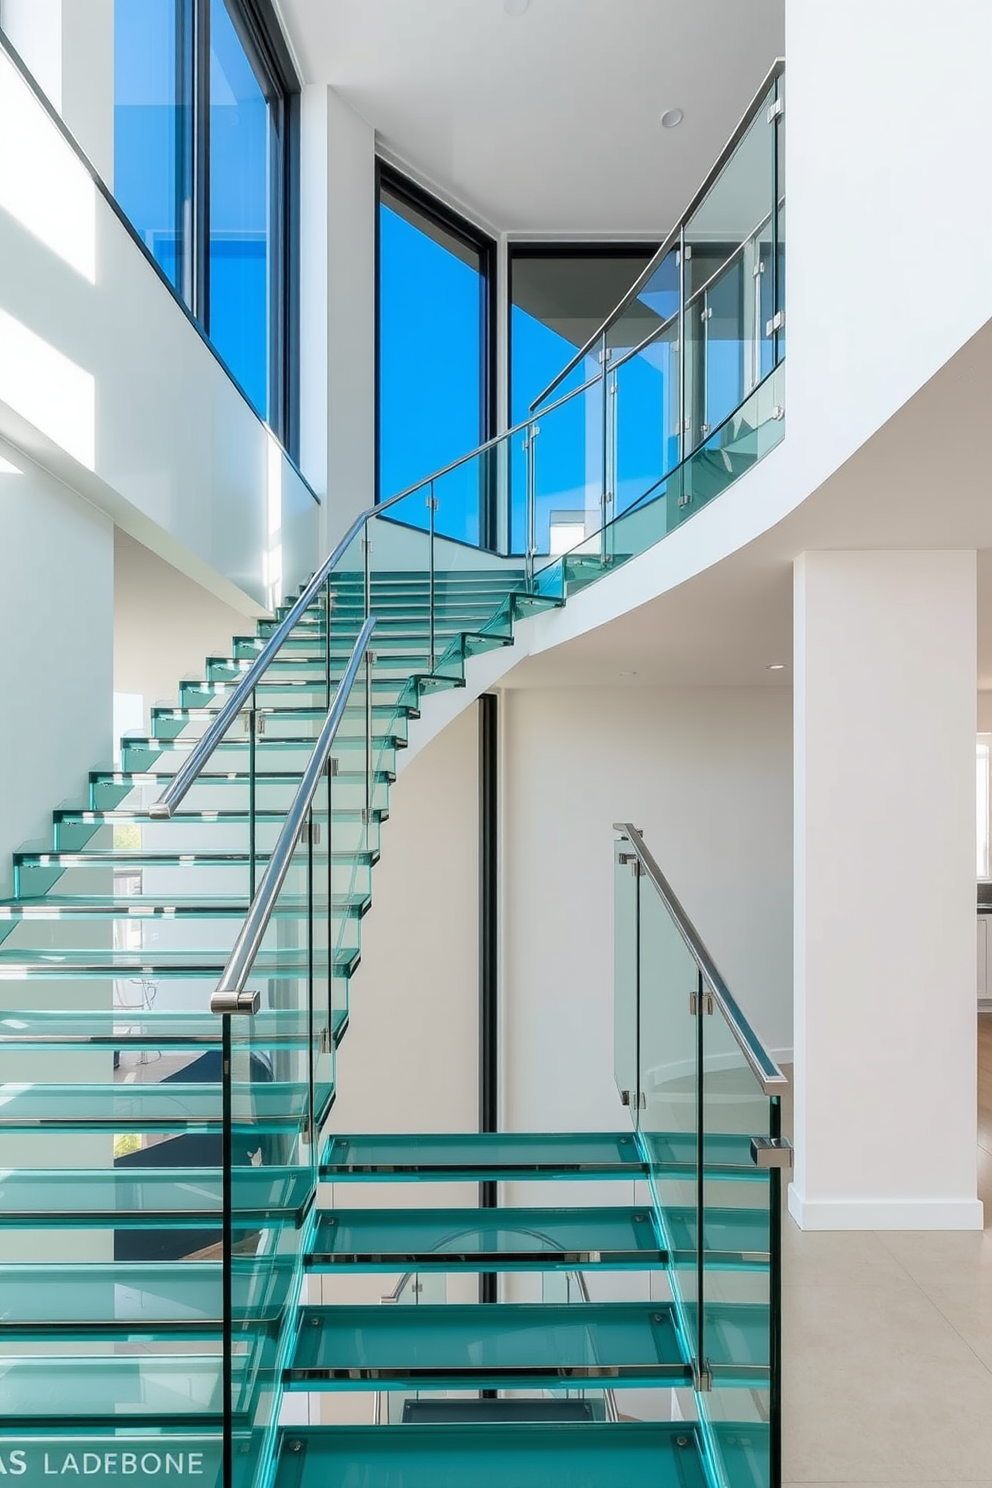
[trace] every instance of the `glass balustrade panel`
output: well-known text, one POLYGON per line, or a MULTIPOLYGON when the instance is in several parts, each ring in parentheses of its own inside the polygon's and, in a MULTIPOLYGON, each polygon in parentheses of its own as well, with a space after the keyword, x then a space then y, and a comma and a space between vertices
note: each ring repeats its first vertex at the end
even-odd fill
POLYGON ((680 366, 678 348, 678 321, 671 321, 652 340, 616 366, 609 379, 609 398, 611 459, 612 521, 637 504, 652 500, 662 489, 666 477, 678 466, 680 457, 680 366))
POLYGON ((703 1186, 703 1289, 699 1310, 703 1355, 713 1388, 699 1396, 701 1417, 728 1484, 769 1484, 772 1419, 778 1408, 778 1392, 772 1388, 773 1330, 779 1324, 773 1287, 781 1223, 781 1173, 756 1165, 751 1140, 778 1136, 778 1100, 767 1095, 755 1065, 773 1068, 747 1025, 740 1031, 753 1056, 749 1060, 718 1002, 706 1001, 702 1027, 702 1105, 706 1159, 703 1186))
MULTIPOLYGON (((640 906, 639 931, 638 1109, 637 1126, 643 1153, 649 1164, 649 1180, 665 1227, 665 1212, 671 1205, 691 1212, 698 1206, 700 1180, 698 968, 663 900, 648 877, 639 877, 640 906)), ((696 1306, 700 1288, 699 1245, 691 1230, 678 1248, 674 1243, 676 1237, 662 1234, 667 1248, 681 1250, 680 1266, 671 1273, 672 1296, 693 1358, 697 1357, 698 1314, 696 1306)))
POLYGON ((330 817, 330 779, 325 771, 318 782, 310 810, 309 877, 309 948, 311 980, 314 1121, 319 1131, 333 1100, 334 1090, 336 1041, 332 990, 331 939, 333 897, 340 883, 350 898, 371 889, 371 865, 368 853, 344 847, 335 852, 330 817))
POLYGON ((765 324, 761 322, 764 274, 774 279, 773 264, 762 257, 762 245, 770 239, 774 217, 776 125, 767 115, 776 95, 772 86, 730 158, 704 197, 686 221, 683 232, 685 256, 685 380, 687 452, 707 437, 760 381, 765 324))
MULTIPOLYGON (((506 551, 520 558, 526 553, 530 541, 529 498, 529 461, 527 432, 520 432, 508 442, 505 458, 508 472, 509 490, 506 551)), ((576 393, 601 373, 602 338, 567 374, 543 402, 548 406, 576 393)), ((526 424, 529 412, 527 400, 515 401, 511 426, 515 427, 526 424)), ((580 431, 583 426, 582 416, 575 412, 575 428, 580 431)), ((542 412, 539 406, 534 412, 536 419, 542 412)), ((543 519, 538 524, 538 530, 543 531, 543 519)), ((547 551, 542 542, 538 551, 547 551)))
POLYGON ((435 688, 456 685, 465 677, 465 665, 474 656, 510 645, 516 613, 511 597, 525 587, 526 567, 524 559, 504 556, 499 550, 505 546, 505 523, 500 514, 504 511, 508 441, 502 440, 499 445, 480 452, 463 466, 456 482, 454 471, 435 480, 432 487, 438 523, 433 545, 432 589, 434 620, 433 639, 435 688), (452 542, 442 535, 449 525, 443 520, 447 505, 458 502, 458 483, 468 478, 491 492, 494 521, 490 550, 475 550, 452 542))
POLYGON ((636 1112, 638 1105, 638 928, 639 910, 638 901, 639 879, 635 876, 631 845, 624 839, 614 844, 614 1076, 622 1100, 636 1112))
POLYGON ((566 594, 570 594, 648 549, 722 492, 779 444, 784 436, 784 368, 780 365, 706 441, 643 497, 610 522, 605 531, 595 533, 573 546, 561 559, 538 570, 535 581, 539 587, 562 571, 566 594))
POLYGON ((594 382, 584 390, 536 415, 528 433, 531 471, 533 547, 537 562, 560 557, 585 539, 602 530, 607 504, 607 421, 606 384, 598 365, 594 382))
POLYGON ((315 1018, 312 926, 314 914, 313 847, 309 822, 296 841, 293 857, 247 985, 260 993, 260 1015, 229 1017, 230 1055, 228 1155, 230 1194, 226 1240, 232 1295, 230 1435, 234 1480, 238 1488, 254 1488, 263 1479, 276 1428, 284 1358, 292 1331, 310 1219, 305 1201, 297 1207, 295 1224, 280 1223, 269 1207, 259 1207, 258 1170, 291 1175, 295 1189, 314 1194, 316 1184, 315 1073, 322 1070, 315 1018))

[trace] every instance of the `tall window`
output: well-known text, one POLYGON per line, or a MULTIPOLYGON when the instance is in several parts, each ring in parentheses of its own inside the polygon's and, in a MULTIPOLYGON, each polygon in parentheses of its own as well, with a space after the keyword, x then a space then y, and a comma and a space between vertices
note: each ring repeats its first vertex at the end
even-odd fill
POLYGON ((144 244, 208 337, 249 400, 290 447, 294 436, 292 354, 295 340, 293 303, 295 236, 293 223, 296 113, 299 88, 269 0, 115 0, 115 196, 144 244))
MULTIPOLYGON (((492 320, 493 243, 400 178, 381 168, 378 207, 377 348, 378 498, 383 500, 457 459, 488 438, 493 431, 492 320)), ((472 544, 494 545, 487 462, 475 462, 445 480, 437 520, 441 534, 472 544)))
POLYGON ((192 296, 187 249, 191 208, 191 82, 186 66, 185 9, 184 0, 115 0, 114 193, 126 216, 176 291, 191 305, 192 296))

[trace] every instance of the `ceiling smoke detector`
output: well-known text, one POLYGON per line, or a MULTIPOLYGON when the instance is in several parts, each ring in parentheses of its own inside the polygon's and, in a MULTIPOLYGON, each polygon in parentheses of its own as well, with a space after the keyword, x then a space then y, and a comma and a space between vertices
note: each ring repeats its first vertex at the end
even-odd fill
POLYGON ((506 14, 512 17, 518 17, 523 15, 528 9, 530 4, 530 0, 503 0, 503 7, 506 14))
POLYGON ((660 121, 663 127, 667 129, 672 129, 678 127, 682 122, 684 118, 684 110, 679 107, 673 107, 664 111, 660 117, 660 121))

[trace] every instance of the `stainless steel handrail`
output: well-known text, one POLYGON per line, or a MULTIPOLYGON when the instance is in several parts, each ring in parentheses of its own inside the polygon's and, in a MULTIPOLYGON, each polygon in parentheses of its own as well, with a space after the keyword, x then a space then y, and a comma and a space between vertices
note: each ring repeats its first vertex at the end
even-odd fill
POLYGON ((332 705, 327 715, 296 794, 220 980, 211 998, 211 1011, 221 1015, 235 1011, 256 1011, 255 1006, 240 1008, 238 1002, 252 969, 298 844, 300 833, 342 718, 376 623, 375 616, 370 616, 364 623, 332 705))
MULTIPOLYGON (((614 358, 607 352, 607 359, 604 365, 606 374, 614 373, 640 354, 678 323, 684 310, 688 310, 706 294, 740 254, 754 241, 771 219, 770 213, 765 216, 745 239, 730 251, 728 255, 710 276, 685 302, 683 309, 678 310, 655 326, 643 339, 632 347, 625 349, 622 354, 614 358)), ((532 414, 531 425, 559 403, 550 405, 548 410, 538 410, 532 414)), ((600 380, 602 376, 598 375, 583 386, 582 392, 600 380)))
POLYGON ((770 68, 763 82, 702 183, 695 193, 676 224, 669 232, 634 284, 596 331, 575 354, 572 359, 529 406, 529 411, 533 413, 587 354, 647 284, 668 253, 677 245, 685 225, 706 197, 716 180, 746 134, 771 86, 785 71, 785 60, 779 57, 770 68))
MULTIPOLYGON (((243 711, 246 702, 300 618, 306 611, 365 524, 416 493, 429 490, 436 482, 456 469, 532 427, 535 419, 529 418, 493 437, 419 482, 384 501, 369 507, 358 516, 307 585, 244 675, 205 733, 200 738, 157 801, 150 806, 149 815, 154 819, 169 819, 184 798, 234 720, 243 711)), ((584 393, 603 379, 600 373, 542 410, 542 417, 584 393)))
POLYGON ((697 931, 645 843, 642 835, 631 823, 614 823, 614 829, 628 840, 639 863, 667 908, 672 919, 754 1075, 767 1095, 780 1095, 789 1083, 779 1067, 763 1047, 732 995, 697 931))

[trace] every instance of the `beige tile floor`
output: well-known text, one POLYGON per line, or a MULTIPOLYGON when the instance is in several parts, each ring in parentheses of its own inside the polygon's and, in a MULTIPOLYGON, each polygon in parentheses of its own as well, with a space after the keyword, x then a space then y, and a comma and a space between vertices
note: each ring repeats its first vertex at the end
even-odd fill
POLYGON ((979 1192, 987 1207, 984 1233, 919 1233, 909 1232, 801 1233, 787 1215, 784 1222, 784 1482, 789 1485, 899 1485, 992 1488, 992 1015, 979 1019, 979 1192))

